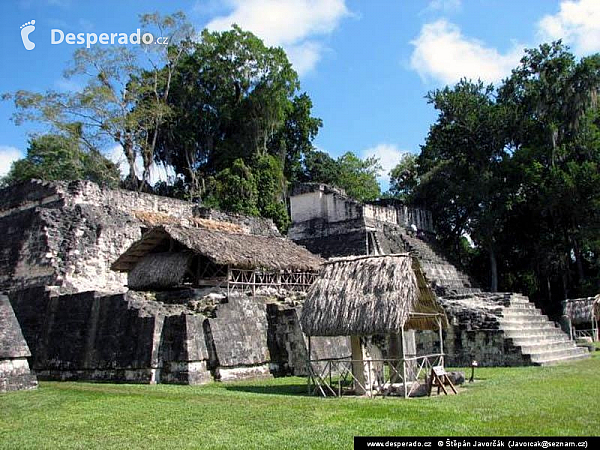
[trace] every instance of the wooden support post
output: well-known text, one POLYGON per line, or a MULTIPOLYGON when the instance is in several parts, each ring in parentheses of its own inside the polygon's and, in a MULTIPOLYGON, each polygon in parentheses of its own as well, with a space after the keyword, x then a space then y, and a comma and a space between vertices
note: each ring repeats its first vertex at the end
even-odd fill
POLYGON ((365 381, 363 349, 362 348, 361 341, 359 336, 351 336, 352 365, 352 374, 354 378, 354 388, 356 395, 363 395, 366 393, 365 386, 365 381))
POLYGON ((312 371, 311 354, 311 337, 309 334, 308 339, 308 347, 307 358, 306 365, 307 363, 308 383, 308 393, 310 396, 311 392, 312 371))
POLYGON ((398 383, 400 376, 399 372, 400 368, 400 364, 403 364, 402 349, 402 338, 401 333, 391 333, 389 336, 389 358, 391 362, 395 369, 394 373, 390 372, 390 383, 398 383))
POLYGON ((232 280, 232 278, 231 280, 232 274, 231 269, 229 265, 227 265, 227 291, 228 299, 230 296, 230 284, 232 280))
POLYGON ((408 398, 407 374, 406 365, 406 355, 404 341, 404 326, 402 326, 400 336, 400 341, 399 343, 401 350, 402 361, 403 375, 404 397, 404 398, 408 398))
POLYGON ((439 316, 437 318, 438 332, 440 343, 440 354, 444 355, 443 354, 444 352, 443 345, 443 336, 441 320, 439 316))

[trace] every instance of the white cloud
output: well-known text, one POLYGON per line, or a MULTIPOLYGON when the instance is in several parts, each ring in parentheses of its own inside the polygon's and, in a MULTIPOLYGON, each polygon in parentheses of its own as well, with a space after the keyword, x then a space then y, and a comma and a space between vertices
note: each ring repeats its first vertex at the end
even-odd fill
POLYGON ((322 53, 324 49, 323 45, 317 42, 311 41, 306 41, 296 45, 291 45, 286 48, 286 52, 296 71, 300 74, 304 74, 310 72, 316 65, 321 58, 322 53))
POLYGON ((380 179, 387 179, 389 173, 400 161, 403 155, 410 152, 399 149, 395 144, 381 143, 380 144, 362 151, 361 154, 362 159, 374 156, 379 159, 379 162, 383 169, 383 170, 379 177, 380 179))
POLYGON ((434 81, 449 84, 455 83, 464 77, 475 80, 480 79, 486 82, 497 82, 509 75, 512 68, 516 67, 522 55, 523 47, 513 44, 512 48, 504 54, 476 39, 464 36, 458 26, 443 19, 423 25, 419 36, 411 42, 414 47, 409 66, 418 73, 424 81, 434 81))
POLYGON ((578 1, 562 1, 558 13, 554 15, 545 15, 538 23, 538 38, 542 41, 547 42, 560 39, 565 43, 571 46, 574 52, 580 55, 583 55, 600 51, 600 1, 596 0, 582 0, 578 1))
POLYGON ((456 11, 461 10, 462 4, 461 0, 431 0, 428 5, 423 12, 442 12, 447 13, 456 11))
POLYGON ((13 162, 24 157, 20 150, 14 147, 10 146, 6 146, 0 145, 0 177, 5 176, 9 171, 13 162))
MULTIPOLYGON (((149 184, 152 185, 159 181, 168 181, 176 176, 175 172, 171 166, 165 166, 162 164, 152 163, 149 170, 149 184)), ((126 178, 129 174, 129 164, 124 153, 121 145, 117 145, 108 150, 107 157, 118 166, 122 178, 126 178)), ((143 162, 141 156, 137 156, 135 162, 135 173, 139 180, 141 179, 143 174, 143 162)))
POLYGON ((70 79, 63 77, 55 80, 54 85, 57 89, 61 91, 72 92, 82 92, 85 86, 80 82, 70 79))
POLYGON ((129 165, 121 145, 116 145, 109 149, 106 154, 107 158, 117 165, 121 174, 122 178, 125 178, 129 173, 129 165))
POLYGON ((231 10, 229 14, 225 16, 216 17, 207 24, 207 28, 217 31, 228 30, 234 22, 244 29, 252 32, 261 38, 268 46, 281 46, 287 51, 293 65, 300 74, 306 73, 313 69, 319 60, 324 49, 324 45, 314 39, 319 36, 324 36, 333 32, 337 27, 342 19, 350 15, 344 0, 228 0, 231 10))

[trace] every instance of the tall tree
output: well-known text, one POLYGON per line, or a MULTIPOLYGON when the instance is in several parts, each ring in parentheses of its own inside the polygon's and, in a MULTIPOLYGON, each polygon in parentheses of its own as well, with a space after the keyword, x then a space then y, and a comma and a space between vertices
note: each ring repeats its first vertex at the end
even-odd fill
POLYGON ((381 193, 377 178, 382 169, 377 158, 371 157, 364 159, 359 158, 353 152, 348 152, 336 159, 331 158, 328 154, 320 151, 314 151, 306 156, 304 160, 304 171, 301 181, 316 182, 332 185, 344 189, 349 196, 360 201, 367 201, 374 200, 380 197, 381 193))
MULTIPOLYGON (((169 104, 174 112, 172 119, 165 124, 164 131, 158 141, 158 158, 170 165, 188 181, 195 195, 203 194, 203 180, 227 168, 237 159, 241 159, 250 166, 255 158, 271 154, 279 158, 282 164, 292 167, 303 152, 312 150, 312 142, 321 121, 310 116, 311 102, 307 95, 297 95, 299 87, 298 77, 281 48, 268 47, 258 38, 234 25, 231 30, 220 32, 203 31, 199 40, 185 56, 173 81, 169 104)), ((294 172, 290 167, 286 173, 294 172)))
MULTIPOLYGON (((117 142, 122 147, 129 165, 129 181, 136 185, 135 160, 138 155, 144 160, 144 179, 148 174, 148 170, 156 141, 159 124, 170 114, 166 102, 173 71, 182 53, 180 45, 161 46, 156 43, 152 52, 148 46, 126 47, 122 46, 82 48, 75 51, 71 65, 65 72, 67 79, 74 76, 83 77, 85 84, 80 92, 60 92, 49 90, 42 94, 21 90, 11 94, 4 94, 3 99, 13 99, 17 110, 14 119, 17 125, 29 120, 45 123, 59 133, 71 133, 73 123, 78 123, 79 134, 73 136, 91 149, 100 148, 111 142, 117 142), (144 70, 145 63, 151 65, 152 70, 144 70)), ((192 30, 181 12, 171 16, 163 17, 157 14, 143 15, 141 19, 143 31, 153 26, 176 44, 177 39, 185 42, 184 35, 191 36, 192 30)))
MULTIPOLYGON (((600 55, 594 55, 577 60, 560 41, 527 50, 520 64, 498 89, 463 80, 455 86, 431 92, 427 97, 439 112, 438 120, 433 124, 417 161, 417 178, 397 176, 398 187, 412 191, 412 198, 431 209, 444 244, 455 253, 464 250, 462 235, 470 235, 476 248, 468 254, 474 266, 482 267, 482 256, 486 253, 491 289, 522 290, 553 308, 564 297, 594 294, 600 279, 598 231, 600 227, 600 113, 596 102, 600 83, 600 55), (416 188, 409 184, 416 179, 416 188)), ((403 164, 391 173, 409 174, 403 164)))
POLYGON ((390 171, 390 189, 388 194, 392 197, 397 198, 406 203, 411 202, 416 189, 419 184, 419 169, 417 155, 410 153, 405 153, 398 164, 390 171))
POLYGON ((447 243, 458 250, 461 236, 466 233, 476 240, 488 253, 490 261, 490 288, 497 291, 498 281, 495 241, 501 229, 501 222, 508 193, 503 188, 503 163, 507 157, 504 118, 505 110, 495 103, 493 86, 461 80, 454 88, 446 88, 429 93, 427 98, 439 112, 438 120, 431 128, 418 160, 418 168, 420 183, 416 198, 434 210, 440 233, 447 243))
POLYGON ((68 136, 56 135, 43 135, 30 140, 26 157, 13 163, 8 174, 0 180, 0 184, 5 186, 35 178, 49 181, 60 180, 87 180, 111 187, 116 187, 119 182, 120 173, 117 166, 94 149, 90 150, 83 148, 78 140, 68 136))

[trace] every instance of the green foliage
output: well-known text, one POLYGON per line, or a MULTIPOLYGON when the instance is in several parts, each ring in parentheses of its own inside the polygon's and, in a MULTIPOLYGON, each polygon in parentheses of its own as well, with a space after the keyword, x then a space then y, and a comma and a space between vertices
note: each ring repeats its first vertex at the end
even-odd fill
POLYGON ((212 193, 204 203, 208 206, 217 207, 224 210, 232 212, 257 216, 259 212, 257 205, 258 191, 256 181, 251 169, 245 165, 243 159, 236 159, 231 166, 219 172, 212 181, 212 193))
POLYGON ((318 182, 336 186, 345 190, 349 196, 360 201, 366 201, 378 199, 381 194, 379 185, 377 181, 377 175, 381 172, 381 167, 377 158, 371 157, 362 160, 353 153, 348 152, 335 160, 326 153, 319 151, 314 151, 306 156, 304 162, 305 168, 302 181, 318 182))
POLYGON ((241 158, 233 162, 232 166, 221 171, 209 182, 209 193, 205 198, 204 202, 206 206, 219 208, 227 211, 265 217, 273 220, 278 229, 283 233, 287 231, 290 221, 286 206, 282 201, 282 194, 285 182, 281 165, 276 158, 270 155, 256 157, 253 167, 247 166, 241 158))
POLYGON ((600 273, 598 268, 600 217, 600 115, 596 99, 600 84, 600 54, 577 60, 559 41, 528 50, 520 64, 497 90, 490 86, 463 80, 456 85, 428 93, 428 99, 440 113, 416 162, 402 164, 392 171, 396 196, 410 192, 414 201, 425 205, 433 211, 439 234, 448 250, 465 257, 466 264, 477 269, 487 268, 488 274, 479 273, 481 279, 489 282, 493 289, 522 291, 540 302, 545 301, 550 312, 559 306, 558 301, 567 297, 596 294, 600 273), (477 245, 472 252, 465 252, 459 241, 466 232, 477 245), (416 174, 405 168, 406 164, 416 170, 416 174))
POLYGON ((338 181, 339 168, 337 162, 327 153, 320 151, 313 151, 305 156, 304 161, 304 169, 301 181, 318 182, 333 185, 337 185, 338 181))
POLYGON ((285 167, 284 174, 288 180, 298 180, 302 178, 303 172, 302 162, 303 158, 308 158, 315 151, 312 142, 322 124, 322 120, 311 116, 312 102, 309 96, 305 93, 295 96, 288 107, 288 111, 283 125, 270 143, 269 153, 276 155, 285 155, 285 167))
POLYGON ((156 158, 170 164, 191 183, 214 174, 230 166, 233 161, 240 158, 250 165, 256 156, 272 154, 286 161, 288 150, 299 153, 308 149, 321 121, 310 118, 311 103, 307 96, 295 97, 299 85, 298 78, 281 48, 266 47, 260 39, 234 25, 231 30, 220 32, 203 31, 200 38, 183 57, 173 79, 169 105, 174 112, 172 119, 167 121, 159 137, 156 158))
POLYGON ((360 201, 376 200, 381 194, 379 185, 376 177, 382 169, 377 158, 373 157, 369 157, 363 160, 359 158, 350 151, 338 158, 337 162, 339 170, 338 177, 338 186, 343 188, 349 196, 360 201))
POLYGON ((290 224, 290 219, 282 197, 285 187, 285 180, 283 170, 278 160, 271 155, 264 155, 257 158, 255 164, 254 170, 258 193, 257 203, 257 207, 261 216, 267 218, 272 219, 276 226, 282 233, 286 232, 290 224))
POLYGON ((44 135, 31 140, 26 157, 14 162, 8 174, 1 180, 1 184, 8 185, 31 179, 54 180, 87 180, 111 187, 118 187, 120 173, 117 166, 106 158, 98 151, 94 149, 85 151, 81 149, 78 141, 74 139, 60 135, 44 135))
POLYGON ((417 155, 410 153, 405 153, 398 164, 390 171, 390 189, 388 195, 394 198, 397 198, 404 202, 409 202, 412 200, 412 196, 416 188, 419 184, 418 164, 417 155))

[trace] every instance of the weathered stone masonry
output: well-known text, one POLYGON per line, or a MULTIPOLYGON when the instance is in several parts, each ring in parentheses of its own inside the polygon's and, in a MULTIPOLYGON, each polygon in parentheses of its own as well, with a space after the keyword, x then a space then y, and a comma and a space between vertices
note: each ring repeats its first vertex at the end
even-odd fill
MULTIPOLYGON (((0 230, 6 237, 0 244, 0 290, 7 291, 32 352, 31 365, 41 378, 139 382, 202 383, 215 378, 223 380, 303 372, 303 334, 290 323, 283 296, 270 293, 264 296, 228 295, 223 291, 206 292, 199 290, 176 292, 126 292, 126 274, 110 271, 109 266, 150 226, 146 221, 148 216, 189 226, 196 218, 230 222, 248 233, 274 237, 280 236, 271 221, 209 210, 187 202, 127 191, 103 189, 90 182, 52 183, 33 181, 0 192, 0 230), (285 340, 293 335, 293 343, 285 340)), ((346 348, 344 342, 338 341, 331 348, 324 344, 325 356, 335 356, 346 348)))
MULTIPOLYGON (((292 225, 289 235, 291 239, 323 257, 376 254, 391 254, 409 251, 416 256, 429 283, 436 293, 450 323, 444 339, 445 363, 455 366, 469 366, 473 359, 486 366, 511 366, 535 364, 550 364, 589 357, 585 350, 576 347, 565 334, 525 297, 519 294, 482 292, 468 276, 448 261, 436 248, 431 214, 426 211, 399 204, 362 204, 346 196, 342 191, 319 184, 296 185, 290 200, 292 217, 292 225), (419 237, 408 231, 414 223, 419 231, 419 237)), ((416 336, 416 347, 420 354, 437 352, 436 337, 430 332, 418 332, 416 336)))
POLYGON ((10 391, 35 388, 38 385, 35 376, 31 373, 27 358, 31 355, 9 301, 5 295, 0 295, 0 393, 10 391))

